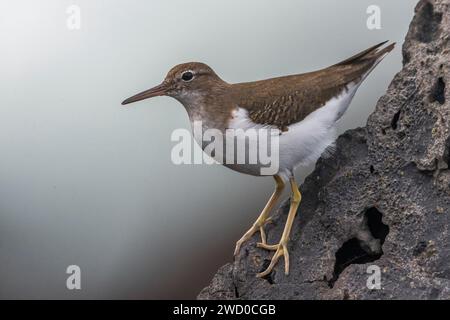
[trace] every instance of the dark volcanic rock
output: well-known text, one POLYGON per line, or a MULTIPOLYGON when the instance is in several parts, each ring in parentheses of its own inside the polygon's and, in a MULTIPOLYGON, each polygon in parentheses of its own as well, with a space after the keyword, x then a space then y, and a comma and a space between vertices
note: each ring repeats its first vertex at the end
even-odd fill
MULTIPOLYGON (((403 47, 404 67, 394 78, 386 93, 379 101, 365 128, 350 130, 338 138, 335 156, 319 160, 314 171, 302 186, 303 200, 293 227, 290 244, 291 274, 285 277, 283 262, 279 263, 267 279, 256 278, 255 273, 262 271, 270 261, 271 253, 255 247, 259 234, 246 244, 233 264, 228 264, 221 268, 210 285, 199 294, 200 299, 450 299, 450 130, 450 45, 450 0, 424 0, 419 2, 403 47), (368 289, 366 285, 369 275, 366 269, 371 265, 379 266, 381 273, 381 289, 368 289)), ((288 207, 287 201, 275 216, 275 223, 267 227, 269 243, 277 243, 281 235, 288 207)))

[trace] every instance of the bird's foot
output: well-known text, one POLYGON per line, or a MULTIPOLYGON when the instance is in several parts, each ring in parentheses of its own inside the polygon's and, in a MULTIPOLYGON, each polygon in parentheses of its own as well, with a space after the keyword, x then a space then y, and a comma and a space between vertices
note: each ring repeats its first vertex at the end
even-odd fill
POLYGON ((262 272, 257 274, 257 277, 262 277, 266 276, 271 273, 274 267, 277 263, 281 256, 284 256, 285 266, 285 274, 288 275, 289 273, 289 253, 287 247, 287 240, 282 239, 279 244, 273 245, 268 245, 265 243, 259 243, 258 242, 257 247, 269 250, 275 250, 275 254, 273 256, 269 265, 266 270, 262 272))
POLYGON ((239 252, 242 245, 244 243, 248 240, 258 231, 260 232, 261 238, 261 243, 266 244, 266 234, 264 228, 265 224, 273 222, 271 217, 268 218, 264 219, 258 219, 246 233, 236 242, 236 246, 234 252, 234 256, 236 256, 239 252))
POLYGON ((285 264, 285 274, 288 275, 289 273, 289 253, 287 247, 292 226, 297 210, 301 200, 301 194, 295 181, 291 176, 290 181, 292 192, 291 202, 290 206, 287 220, 279 243, 275 245, 268 245, 267 243, 263 242, 257 244, 258 248, 263 248, 269 250, 274 250, 275 252, 268 267, 262 272, 257 274, 257 277, 262 277, 266 276, 270 274, 280 258, 283 256, 285 264))

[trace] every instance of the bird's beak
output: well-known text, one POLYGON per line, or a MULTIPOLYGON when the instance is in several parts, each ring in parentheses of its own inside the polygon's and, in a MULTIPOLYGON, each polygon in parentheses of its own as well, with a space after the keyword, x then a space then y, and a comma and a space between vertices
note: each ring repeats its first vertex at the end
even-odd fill
POLYGON ((142 100, 153 97, 165 95, 167 90, 166 85, 163 83, 159 85, 150 89, 146 90, 131 97, 127 99, 122 102, 122 105, 124 105, 142 100))

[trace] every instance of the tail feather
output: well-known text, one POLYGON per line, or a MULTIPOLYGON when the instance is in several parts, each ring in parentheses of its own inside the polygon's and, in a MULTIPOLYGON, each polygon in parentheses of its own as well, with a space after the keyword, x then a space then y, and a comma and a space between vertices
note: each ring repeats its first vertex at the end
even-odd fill
POLYGON ((367 54, 363 60, 369 64, 369 69, 364 75, 362 80, 364 80, 370 73, 383 59, 388 53, 394 49, 396 43, 395 42, 380 50, 373 51, 367 54))
POLYGON ((377 49, 387 42, 383 42, 341 62, 333 66, 338 69, 345 70, 340 72, 350 72, 351 76, 346 79, 347 84, 353 83, 353 86, 348 93, 347 99, 348 103, 342 103, 336 111, 336 117, 334 121, 337 121, 346 111, 354 95, 361 84, 371 72, 383 59, 389 52, 393 50, 395 43, 389 45, 382 49, 378 50, 377 49))
POLYGON ((376 50, 379 48, 388 42, 389 41, 384 41, 361 52, 355 55, 336 64, 335 65, 335 66, 352 64, 369 60, 373 60, 373 63, 383 57, 395 47, 395 42, 380 50, 376 50))

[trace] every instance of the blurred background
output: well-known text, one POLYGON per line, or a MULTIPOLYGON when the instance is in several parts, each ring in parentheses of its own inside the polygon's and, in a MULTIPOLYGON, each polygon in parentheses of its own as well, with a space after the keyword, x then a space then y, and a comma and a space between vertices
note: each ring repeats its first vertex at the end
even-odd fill
MULTIPOLYGON (((340 132, 363 125, 396 72, 401 68, 401 45, 411 19, 416 1, 369 0, 263 1, 108 0, 54 0, 28 1, 0 1, 0 53, 0 298, 121 299, 195 298, 201 289, 208 284, 218 267, 231 261, 235 243, 257 217, 273 189, 273 179, 241 175, 218 165, 174 165, 170 160, 172 130, 190 127, 185 109, 175 100, 163 96, 124 108, 119 102, 131 95, 160 83, 171 66, 182 62, 199 61, 207 63, 227 82, 241 82, 309 71, 333 64, 383 40, 398 41, 397 48, 375 70, 361 87, 347 113, 340 122, 340 132), (68 290, 66 269, 70 264, 81 267, 81 290, 68 290), (368 30, 366 8, 376 4, 381 10, 381 29, 368 30), (80 29, 73 29, 73 4, 80 10, 80 29)), ((312 168, 300 168, 296 174, 300 183, 312 168)))

